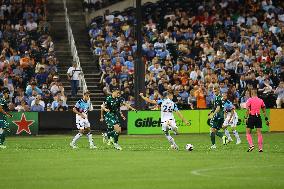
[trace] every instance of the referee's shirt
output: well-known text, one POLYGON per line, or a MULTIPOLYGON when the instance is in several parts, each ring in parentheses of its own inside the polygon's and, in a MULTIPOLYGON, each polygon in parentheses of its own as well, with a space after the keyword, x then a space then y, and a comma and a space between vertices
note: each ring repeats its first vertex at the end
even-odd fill
POLYGON ((260 128, 262 127, 262 123, 260 113, 260 109, 265 107, 263 100, 257 97, 252 97, 248 99, 246 103, 246 106, 249 111, 249 115, 247 127, 250 128, 260 128))

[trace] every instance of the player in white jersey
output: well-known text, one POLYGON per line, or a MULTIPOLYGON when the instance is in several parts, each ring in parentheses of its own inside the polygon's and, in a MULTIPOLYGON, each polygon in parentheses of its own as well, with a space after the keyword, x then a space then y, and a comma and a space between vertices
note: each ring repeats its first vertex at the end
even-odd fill
POLYGON ((175 132, 177 132, 178 127, 177 127, 173 113, 174 112, 176 112, 179 117, 188 125, 189 125, 189 123, 183 116, 179 111, 176 104, 172 101, 173 97, 173 94, 171 93, 167 93, 167 92, 162 96, 166 97, 162 100, 157 100, 159 101, 151 100, 143 95, 143 93, 139 93, 143 100, 144 100, 149 103, 154 104, 161 106, 161 122, 162 130, 165 134, 166 138, 167 138, 171 145, 171 148, 174 149, 178 150, 178 145, 177 145, 172 137, 169 132, 171 130, 175 132))
POLYGON ((240 144, 241 142, 239 135, 236 129, 238 121, 238 117, 237 113, 235 109, 235 107, 227 98, 227 94, 223 92, 222 99, 224 102, 224 115, 225 119, 222 127, 224 130, 224 132, 227 137, 229 142, 231 142, 233 141, 227 128, 230 126, 231 126, 232 131, 234 135, 236 138, 236 144, 240 144))
POLYGON ((92 136, 90 127, 90 123, 88 120, 87 114, 90 109, 91 109, 91 105, 89 101, 90 99, 89 95, 91 94, 88 91, 84 93, 83 98, 78 101, 73 109, 73 112, 76 113, 76 124, 77 128, 79 131, 70 144, 70 145, 73 149, 77 148, 76 143, 76 142, 84 133, 88 137, 90 146, 90 149, 95 149, 97 148, 94 144, 92 136))

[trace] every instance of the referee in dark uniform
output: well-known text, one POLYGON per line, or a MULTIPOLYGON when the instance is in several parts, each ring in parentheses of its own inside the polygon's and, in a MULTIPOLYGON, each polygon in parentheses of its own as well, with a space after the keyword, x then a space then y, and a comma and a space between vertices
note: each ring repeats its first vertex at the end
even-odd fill
POLYGON ((252 89, 251 94, 251 98, 248 99, 246 103, 247 113, 248 120, 247 118, 247 120, 246 137, 249 144, 249 148, 247 152, 250 152, 254 150, 254 146, 251 134, 252 129, 256 128, 257 131, 258 141, 259 152, 263 152, 263 139, 261 131, 262 126, 262 122, 260 114, 260 109, 262 109, 266 121, 268 122, 268 119, 266 115, 266 109, 263 100, 257 97, 257 91, 256 89, 252 89))

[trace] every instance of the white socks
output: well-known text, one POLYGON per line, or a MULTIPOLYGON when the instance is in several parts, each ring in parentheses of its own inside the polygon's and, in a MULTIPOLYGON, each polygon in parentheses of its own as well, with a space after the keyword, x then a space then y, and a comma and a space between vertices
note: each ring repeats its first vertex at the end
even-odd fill
POLYGON ((228 130, 229 129, 225 129, 224 132, 226 136, 228 139, 228 140, 232 140, 232 139, 228 130))
POLYGON ((240 138, 238 133, 235 129, 233 132, 233 133, 237 140, 240 141, 240 138))
POLYGON ((166 135, 166 137, 170 143, 172 145, 177 146, 174 140, 170 135, 166 135))
POLYGON ((82 135, 83 134, 79 133, 76 135, 75 136, 72 141, 72 144, 75 144, 76 142, 82 135))
POLYGON ((90 145, 90 146, 94 145, 92 135, 93 134, 89 133, 87 135, 90 145))

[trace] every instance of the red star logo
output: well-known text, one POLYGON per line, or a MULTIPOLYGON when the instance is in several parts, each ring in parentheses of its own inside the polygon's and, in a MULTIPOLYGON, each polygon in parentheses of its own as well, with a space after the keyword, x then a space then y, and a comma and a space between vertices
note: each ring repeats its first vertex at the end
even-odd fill
POLYGON ((21 120, 17 121, 12 121, 14 124, 18 126, 17 133, 15 134, 19 134, 24 131, 29 134, 31 134, 31 132, 29 126, 31 126, 34 122, 34 120, 27 120, 25 115, 26 114, 22 113, 21 118, 21 120))

